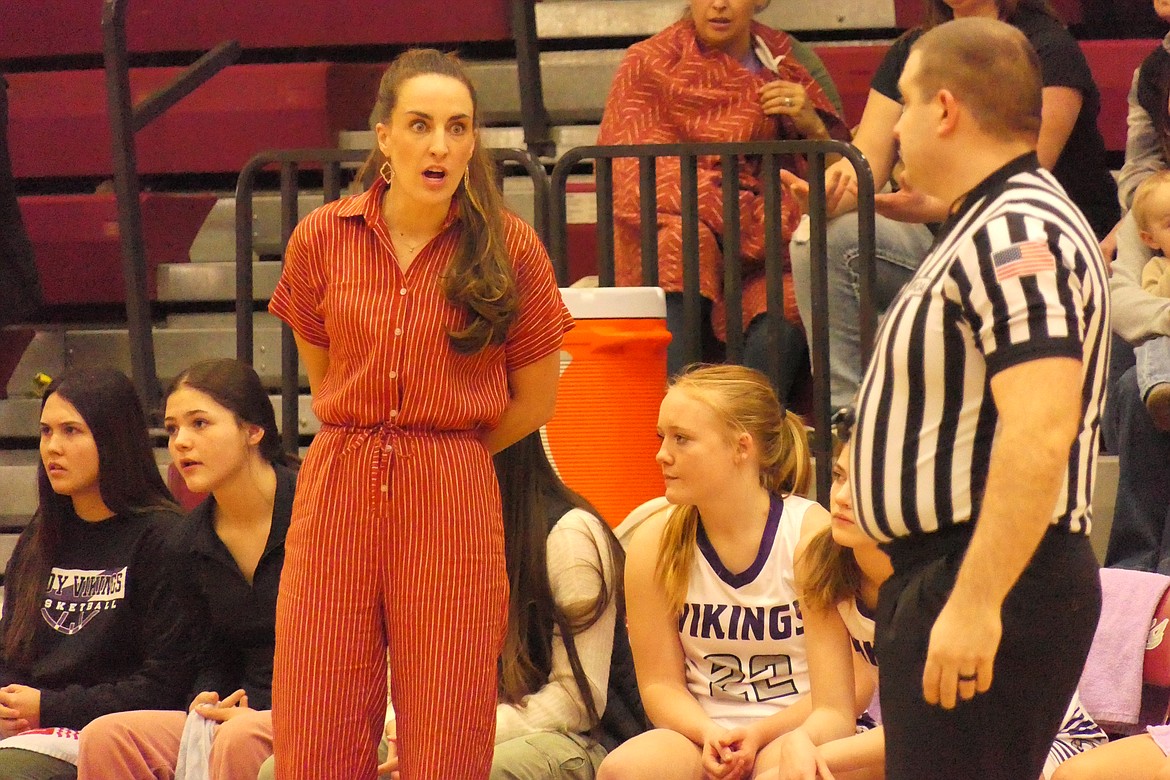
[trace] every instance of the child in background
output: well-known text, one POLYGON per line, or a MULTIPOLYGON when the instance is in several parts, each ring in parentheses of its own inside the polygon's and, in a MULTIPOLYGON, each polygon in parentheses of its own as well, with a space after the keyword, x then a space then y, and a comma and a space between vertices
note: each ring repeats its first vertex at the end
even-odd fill
MULTIPOLYGON (((1144 290, 1161 298, 1170 298, 1170 260, 1166 259, 1170 251, 1170 170, 1163 170, 1149 176, 1136 189, 1132 208, 1142 241, 1156 253, 1143 268, 1141 283, 1144 290)), ((1170 336, 1156 336, 1135 347, 1138 385, 1156 428, 1170 433, 1170 336)))

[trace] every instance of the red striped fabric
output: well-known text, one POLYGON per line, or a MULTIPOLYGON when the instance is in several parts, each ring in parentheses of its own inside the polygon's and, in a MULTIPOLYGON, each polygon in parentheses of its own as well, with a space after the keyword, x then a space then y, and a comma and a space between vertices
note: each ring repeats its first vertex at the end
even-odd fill
MULTIPOLYGON (((598 143, 608 145, 769 140, 800 137, 791 120, 764 114, 758 89, 770 81, 782 79, 800 84, 834 138, 849 141, 849 131, 811 75, 792 55, 788 34, 754 22, 752 28, 778 62, 779 74, 764 70, 755 74, 723 52, 703 49, 696 37, 694 23, 688 19, 677 23, 650 38, 631 46, 616 73, 599 130, 598 143)), ((725 327, 722 248, 723 226, 720 159, 702 156, 698 162, 700 293, 715 304, 711 322, 722 338, 725 327)), ((759 160, 747 160, 740 170, 741 250, 743 258, 743 326, 767 308, 763 261, 765 254, 765 217, 759 160)), ((613 162, 616 279, 619 285, 641 284, 640 193, 638 162, 624 157, 613 162)), ((668 292, 682 292, 682 245, 680 165, 677 158, 661 158, 656 163, 659 261, 659 285, 668 292)), ((801 216, 800 208, 792 197, 782 197, 776 224, 785 261, 785 315, 792 323, 800 324, 787 261, 788 244, 801 216)), ((784 158, 781 165, 807 177, 804 159, 784 158)))
POLYGON ((446 332, 465 323, 467 315, 446 301, 438 281, 457 245, 461 227, 452 210, 442 231, 402 273, 378 208, 386 186, 379 181, 369 192, 313 211, 294 231, 270 309, 307 340, 330 351, 329 369, 313 405, 324 427, 311 446, 299 479, 278 604, 273 706, 277 776, 282 780, 373 779, 385 700, 385 651, 391 653, 402 775, 414 779, 487 777, 491 762, 496 702, 496 662, 506 618, 507 594, 499 497, 491 459, 478 433, 495 423, 509 400, 506 374, 556 351, 572 321, 562 303, 546 253, 530 227, 508 214, 507 241, 521 294, 519 315, 504 344, 467 357, 451 350, 446 332))

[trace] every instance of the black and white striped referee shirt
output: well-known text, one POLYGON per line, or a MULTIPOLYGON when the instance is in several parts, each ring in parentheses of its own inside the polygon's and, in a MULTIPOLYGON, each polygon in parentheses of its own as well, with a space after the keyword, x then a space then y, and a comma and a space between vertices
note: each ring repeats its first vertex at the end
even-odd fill
POLYGON ((1109 312, 1106 270, 1092 229, 1055 180, 1030 152, 1004 166, 970 192, 960 209, 945 223, 929 255, 886 313, 872 358, 860 387, 852 462, 855 479, 855 511, 865 532, 880 540, 934 532, 978 517, 999 418, 988 383, 996 372, 1020 363, 1062 355, 1083 361, 1083 421, 1070 453, 1066 476, 1051 522, 1073 533, 1088 533, 1109 351, 1109 312))

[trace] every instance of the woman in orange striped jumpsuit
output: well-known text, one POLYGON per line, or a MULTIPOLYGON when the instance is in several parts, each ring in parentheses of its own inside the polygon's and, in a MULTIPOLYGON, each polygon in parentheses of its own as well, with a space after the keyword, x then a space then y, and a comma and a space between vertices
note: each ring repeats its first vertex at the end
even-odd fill
POLYGON ((539 427, 554 411, 562 334, 573 324, 560 298, 546 253, 531 228, 503 208, 489 156, 477 145, 475 92, 457 60, 431 49, 402 54, 383 76, 372 118, 378 145, 366 166, 380 172, 369 191, 316 209, 297 226, 286 250, 284 271, 268 309, 292 326, 322 425, 301 469, 278 604, 273 709, 277 777, 281 780, 374 779, 385 703, 387 649, 392 663, 400 774, 406 780, 487 778, 492 758, 497 665, 507 606, 500 500, 490 455, 539 427))

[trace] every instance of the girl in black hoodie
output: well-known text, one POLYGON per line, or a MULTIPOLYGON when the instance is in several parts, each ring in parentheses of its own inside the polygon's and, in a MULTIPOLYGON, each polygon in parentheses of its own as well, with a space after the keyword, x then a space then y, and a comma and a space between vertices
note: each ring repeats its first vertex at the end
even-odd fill
MULTIPOLYGON (((99 715, 129 709, 179 706, 191 682, 189 623, 181 617, 167 537, 181 518, 155 464, 143 414, 132 383, 113 368, 70 372, 49 384, 43 397, 40 424, 39 509, 20 537, 6 572, 3 618, 0 622, 0 708, 0 736, 7 738, 29 729, 62 728, 79 730, 99 715)), ((36 779, 75 777, 72 762, 26 749, 0 749, 0 776, 36 779)))

